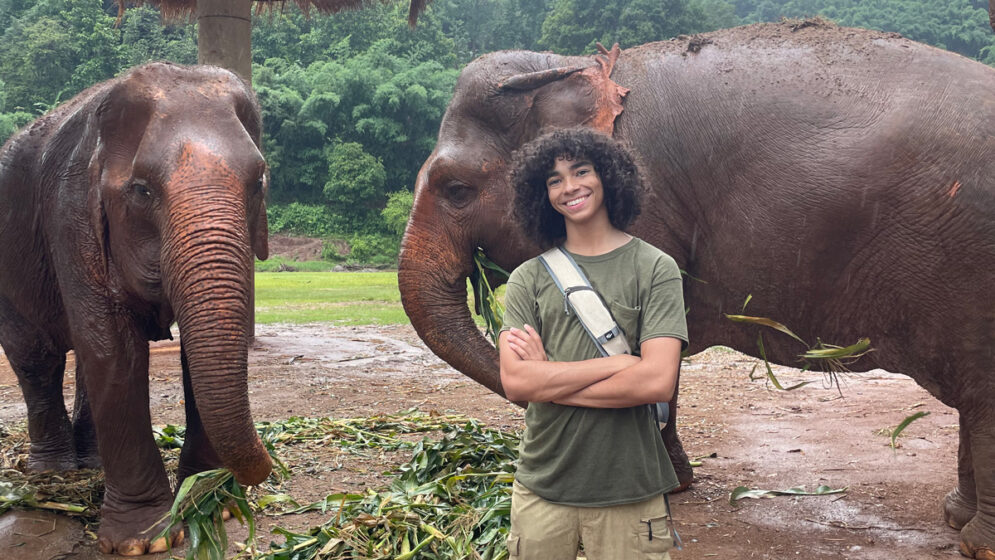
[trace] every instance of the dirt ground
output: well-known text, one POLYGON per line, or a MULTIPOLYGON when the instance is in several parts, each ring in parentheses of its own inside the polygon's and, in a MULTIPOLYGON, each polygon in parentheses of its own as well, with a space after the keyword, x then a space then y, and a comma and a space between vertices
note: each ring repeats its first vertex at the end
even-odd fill
MULTIPOLYGON (((714 348, 691 358, 683 367, 679 429, 689 455, 703 458, 692 490, 673 496, 672 503, 684 549, 673 553, 674 559, 831 559, 957 558, 958 534, 943 524, 940 500, 955 484, 958 416, 904 376, 878 371, 847 376, 841 399, 835 389, 823 389, 821 376, 776 368, 783 380, 816 379, 816 383, 793 392, 776 392, 749 377, 756 360, 723 348, 714 348), (730 491, 738 486, 770 489, 825 485, 848 490, 842 495, 745 500, 736 508, 728 501, 730 491), (883 432, 918 410, 932 413, 908 427, 894 452, 883 432)), ((499 428, 521 429, 524 413, 448 367, 427 350, 410 327, 260 326, 250 356, 251 410, 256 420, 281 420, 293 415, 350 417, 399 412, 413 407, 472 416, 499 428)), ((296 474, 282 489, 304 504, 331 493, 379 486, 387 480, 382 472, 405 459, 402 453, 357 455, 336 448, 294 448, 284 456, 296 474)), ((98 558, 91 539, 75 519, 31 511, 0 515, 0 559, 50 560, 98 558)), ((151 380, 152 415, 155 424, 184 422, 177 342, 153 345, 151 380)), ((15 378, 6 362, 0 360, 0 422, 21 422, 25 413, 15 378)), ((263 518, 260 543, 271 540, 268 529, 276 524, 296 530, 322 523, 321 514, 263 518)), ((64 388, 69 405, 75 382, 69 374, 64 388)), ((241 535, 237 522, 229 520, 229 531, 241 535)))

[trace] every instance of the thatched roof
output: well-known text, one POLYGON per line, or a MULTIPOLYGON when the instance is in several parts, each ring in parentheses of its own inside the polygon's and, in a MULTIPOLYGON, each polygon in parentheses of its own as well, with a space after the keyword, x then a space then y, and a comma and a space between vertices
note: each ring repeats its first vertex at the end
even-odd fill
MULTIPOLYGON (((359 9, 372 3, 374 0, 255 0, 256 13, 269 10, 280 10, 289 2, 293 2, 306 14, 316 11, 322 14, 331 14, 350 9, 359 9)), ((196 14, 197 0, 117 0, 119 8, 119 15, 123 14, 127 5, 147 4, 158 8, 165 20, 172 21, 191 18, 196 14)), ((411 26, 415 25, 417 17, 425 8, 429 0, 410 0, 408 21, 411 26)))

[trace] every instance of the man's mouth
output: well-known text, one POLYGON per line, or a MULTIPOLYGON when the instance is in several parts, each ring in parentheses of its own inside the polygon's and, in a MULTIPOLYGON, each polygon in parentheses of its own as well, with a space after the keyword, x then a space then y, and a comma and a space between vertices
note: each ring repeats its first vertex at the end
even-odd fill
POLYGON ((570 200, 565 203, 565 206, 570 207, 574 207, 579 205, 583 203, 590 195, 585 195, 575 199, 570 200))

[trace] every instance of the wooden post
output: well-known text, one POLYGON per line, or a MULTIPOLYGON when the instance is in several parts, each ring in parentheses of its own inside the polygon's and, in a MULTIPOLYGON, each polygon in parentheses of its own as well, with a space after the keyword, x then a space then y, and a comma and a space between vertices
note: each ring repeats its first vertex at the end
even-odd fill
MULTIPOLYGON (((198 63, 217 66, 233 71, 251 85, 252 77, 251 38, 251 16, 252 4, 251 0, 198 0, 197 5, 198 37, 198 63)), ((255 333, 254 288, 254 266, 249 295, 248 321, 250 345, 255 333)))
POLYGON ((207 64, 223 67, 236 73, 251 84, 251 0, 198 0, 197 5, 199 64, 207 64))

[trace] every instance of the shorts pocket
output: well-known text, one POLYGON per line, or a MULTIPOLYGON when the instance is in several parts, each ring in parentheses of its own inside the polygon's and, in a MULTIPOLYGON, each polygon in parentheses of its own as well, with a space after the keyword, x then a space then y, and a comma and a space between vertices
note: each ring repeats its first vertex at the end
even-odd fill
POLYGON ((612 301, 609 306, 612 316, 623 332, 630 347, 630 352, 635 353, 638 349, 640 334, 640 320, 641 310, 637 308, 632 308, 612 301))
POLYGON ((637 532, 638 540, 638 551, 651 554, 645 557, 649 559, 664 558, 664 553, 668 552, 673 546, 673 539, 668 526, 668 518, 664 516, 642 518, 640 521, 640 526, 637 532))
POLYGON ((506 544, 510 559, 511 558, 516 558, 520 556, 520 538, 515 535, 510 535, 506 540, 506 544))

